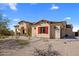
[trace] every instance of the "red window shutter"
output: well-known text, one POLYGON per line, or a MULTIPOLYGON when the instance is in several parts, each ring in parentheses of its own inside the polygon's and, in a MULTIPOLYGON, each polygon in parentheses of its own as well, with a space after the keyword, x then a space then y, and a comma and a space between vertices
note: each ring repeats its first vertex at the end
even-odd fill
POLYGON ((48 26, 46 26, 45 29, 45 33, 48 34, 48 26))
POLYGON ((40 27, 38 27, 38 35, 40 32, 40 27))

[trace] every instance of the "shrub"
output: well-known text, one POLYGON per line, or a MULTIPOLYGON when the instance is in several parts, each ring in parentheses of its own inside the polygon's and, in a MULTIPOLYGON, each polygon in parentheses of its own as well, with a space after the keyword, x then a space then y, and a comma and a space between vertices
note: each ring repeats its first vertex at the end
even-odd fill
POLYGON ((49 49, 42 49, 44 50, 35 48, 35 50, 33 54, 33 55, 38 56, 57 56, 61 54, 57 52, 59 51, 53 50, 52 52, 51 47, 53 46, 49 45, 48 48, 49 49))

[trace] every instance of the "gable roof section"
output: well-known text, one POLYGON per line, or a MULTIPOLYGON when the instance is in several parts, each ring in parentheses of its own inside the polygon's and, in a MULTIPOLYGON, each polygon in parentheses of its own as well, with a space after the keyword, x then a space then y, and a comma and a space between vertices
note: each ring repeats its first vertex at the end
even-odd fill
POLYGON ((32 24, 36 25, 42 22, 49 23, 51 23, 47 20, 41 20, 35 23, 32 24))
POLYGON ((18 23, 19 24, 24 23, 28 23, 32 25, 37 25, 42 22, 48 23, 49 24, 58 23, 62 23, 67 24, 66 21, 60 21, 58 22, 45 20, 43 19, 37 22, 32 23, 27 21, 25 21, 23 20, 18 23))
POLYGON ((52 21, 45 20, 41 20, 35 23, 33 23, 34 25, 38 24, 42 22, 45 22, 50 24, 55 23, 66 23, 66 21, 62 21, 58 22, 52 21))
POLYGON ((33 24, 31 22, 25 21, 23 20, 21 21, 17 24, 26 23, 33 24))

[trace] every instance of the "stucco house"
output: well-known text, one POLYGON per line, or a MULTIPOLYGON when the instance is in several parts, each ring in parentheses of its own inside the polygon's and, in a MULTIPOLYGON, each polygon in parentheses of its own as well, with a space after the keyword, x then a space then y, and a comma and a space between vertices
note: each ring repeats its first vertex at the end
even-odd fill
POLYGON ((79 36, 79 31, 78 29, 75 33, 74 31, 75 36, 79 36))
POLYGON ((28 36, 32 34, 28 34, 31 32, 31 27, 32 23, 24 21, 21 21, 17 24, 19 25, 14 26, 15 28, 15 35, 23 35, 28 36))
POLYGON ((15 31, 16 35, 18 33, 21 35, 25 35, 25 33, 27 37, 28 36, 28 32, 32 33, 31 34, 31 37, 38 37, 49 38, 53 38, 58 39, 68 37, 73 37, 74 35, 72 30, 73 28, 71 24, 67 24, 67 22, 66 21, 62 21, 58 22, 45 20, 41 20, 35 23, 31 23, 26 21, 23 21, 19 22, 19 24, 15 26, 15 31), (30 31, 29 32, 29 30, 30 30, 30 31))

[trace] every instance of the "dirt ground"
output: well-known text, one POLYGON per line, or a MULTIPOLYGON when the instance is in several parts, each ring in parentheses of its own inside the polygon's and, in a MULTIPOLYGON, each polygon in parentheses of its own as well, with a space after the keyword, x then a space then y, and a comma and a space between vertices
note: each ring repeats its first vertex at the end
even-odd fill
POLYGON ((41 40, 31 41, 30 44, 25 46, 24 48, 20 49, 6 49, 0 50, 0 55, 3 56, 33 56, 34 48, 44 49, 48 47, 49 44, 52 44, 52 49, 58 51, 61 55, 62 56, 79 56, 79 40, 77 39, 78 40, 74 39, 51 39, 47 40, 41 40))

